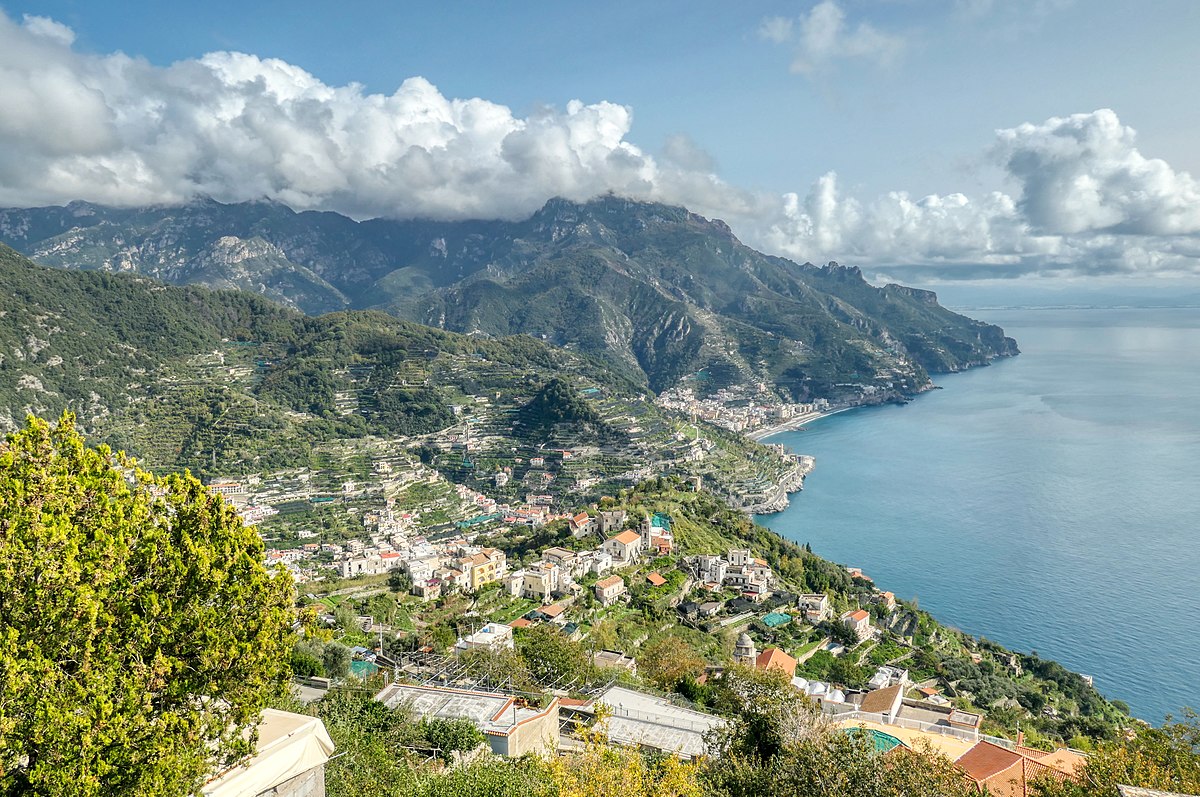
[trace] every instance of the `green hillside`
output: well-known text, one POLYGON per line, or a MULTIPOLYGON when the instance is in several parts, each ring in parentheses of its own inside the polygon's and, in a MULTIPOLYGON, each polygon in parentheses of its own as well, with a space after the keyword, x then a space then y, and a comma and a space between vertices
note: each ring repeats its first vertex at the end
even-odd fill
POLYGON ((707 429, 711 450, 702 462, 678 465, 676 451, 693 444, 695 430, 682 418, 652 406, 643 388, 595 360, 521 335, 498 338, 469 337, 414 324, 380 312, 348 311, 313 318, 245 293, 163 285, 142 277, 41 268, 6 247, 0 249, 0 279, 9 289, 0 299, 0 426, 15 428, 27 413, 50 417, 71 408, 92 437, 131 452, 156 469, 188 468, 209 475, 256 474, 278 468, 320 466, 323 444, 382 438, 401 448, 423 445, 431 452, 427 458, 450 479, 493 491, 493 475, 504 466, 517 471, 505 494, 518 499, 526 488, 578 500, 664 469, 704 477, 711 488, 735 500, 779 478, 790 465, 777 452, 716 429, 707 429), (576 452, 570 460, 555 452, 550 468, 532 469, 528 462, 544 449, 576 452), (526 472, 531 480, 549 472, 546 484, 524 484, 526 472))
POLYGON ((1016 353, 1016 344, 999 329, 942 309, 933 294, 894 286, 875 288, 855 268, 803 265, 757 252, 741 243, 723 222, 705 219, 678 207, 606 197, 582 204, 556 199, 524 221, 373 220, 360 223, 333 213, 296 213, 274 202, 225 205, 205 199, 177 207, 116 209, 81 203, 60 207, 0 210, 0 238, 41 263, 62 267, 139 273, 174 283, 238 288, 259 293, 311 314, 352 308, 376 308, 438 328, 491 337, 523 334, 592 354, 658 393, 705 368, 714 388, 762 381, 786 398, 803 402, 815 397, 851 401, 868 393, 901 398, 927 388, 931 372, 957 370, 1016 353))

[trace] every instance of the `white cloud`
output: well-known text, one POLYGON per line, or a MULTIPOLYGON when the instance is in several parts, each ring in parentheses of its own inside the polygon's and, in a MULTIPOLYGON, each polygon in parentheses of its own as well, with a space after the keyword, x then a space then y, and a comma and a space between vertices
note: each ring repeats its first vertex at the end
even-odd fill
POLYGON ((803 199, 796 193, 785 195, 782 210, 764 234, 769 247, 794 257, 819 261, 827 259, 873 263, 943 263, 964 260, 975 263, 1009 264, 1019 258, 1024 231, 1012 199, 1001 193, 994 193, 980 201, 972 201, 963 194, 935 195, 914 199, 904 192, 892 192, 866 203, 839 193, 836 174, 830 172, 818 180, 803 199))
POLYGON ((794 20, 790 18, 777 16, 764 19, 761 24, 758 31, 761 38, 779 44, 788 41, 793 36, 794 20))
POLYGON ((897 59, 904 51, 905 41, 901 36, 881 31, 864 21, 853 27, 847 24, 845 11, 833 0, 825 0, 794 20, 783 17, 766 18, 760 25, 759 34, 763 39, 778 44, 791 43, 795 50, 791 71, 811 76, 825 69, 840 59, 865 59, 886 65, 897 59))
MULTIPOLYGON (((422 77, 409 78, 392 94, 367 94, 360 85, 329 86, 293 64, 225 51, 160 67, 121 54, 91 55, 74 51, 71 31, 44 17, 17 23, 0 15, 0 206, 25 206, 83 200, 118 205, 182 202, 200 194, 231 202, 268 196, 299 209, 328 209, 358 217, 523 218, 556 195, 582 201, 606 192, 684 205, 699 213, 725 219, 747 243, 770 252, 815 262, 831 259, 865 265, 991 266, 1024 270, 1200 273, 1200 190, 1195 179, 1137 151, 1134 133, 1108 109, 998 131, 992 154, 1006 170, 1015 190, 972 197, 954 192, 916 198, 898 190, 869 200, 846 195, 832 172, 807 189, 780 196, 738 188, 716 176, 712 158, 686 136, 671 137, 656 158, 626 139, 633 121, 630 108, 607 102, 569 104, 519 116, 505 106, 480 99, 449 99, 422 77)), ((810 53, 857 35, 838 13, 813 23, 824 2, 793 31, 810 53)))
POLYGON ((1135 146, 1135 130, 1123 125, 1112 110, 1105 109, 999 131, 996 153, 1022 188, 1020 207, 1033 227, 1042 232, 1068 234, 1107 232, 1146 235, 1190 234, 1200 232, 1200 184, 1188 173, 1174 171, 1165 161, 1145 158, 1135 146))
POLYGON ((1135 131, 1121 123, 1114 111, 1104 109, 998 131, 992 153, 1017 189, 1016 198, 1000 191, 976 199, 957 193, 915 199, 903 192, 892 192, 867 202, 842 195, 833 172, 819 179, 803 199, 795 193, 784 196, 783 208, 768 222, 746 221, 760 244, 793 257, 818 261, 832 259, 878 265, 923 264, 1009 267, 1020 272, 1153 274, 1158 273, 1200 273, 1200 185, 1189 173, 1175 171, 1162 160, 1145 158, 1135 146, 1135 131))
POLYGON ((524 216, 555 194, 582 200, 608 190, 650 194, 656 171, 655 161, 625 139, 632 122, 630 109, 611 103, 569 103, 565 109, 546 109, 521 119, 507 107, 479 99, 449 99, 423 78, 409 78, 391 95, 368 94, 358 85, 330 87, 293 64, 224 51, 160 68, 123 55, 91 56, 73 51, 66 27, 40 17, 19 25, 0 15, 0 167, 0 205, 86 199, 117 204, 180 201, 201 193, 224 201, 269 196, 300 208, 329 208, 357 215, 524 216))
POLYGON ((71 28, 47 17, 25 14, 23 18, 23 27, 32 34, 69 46, 75 41, 75 33, 71 28))

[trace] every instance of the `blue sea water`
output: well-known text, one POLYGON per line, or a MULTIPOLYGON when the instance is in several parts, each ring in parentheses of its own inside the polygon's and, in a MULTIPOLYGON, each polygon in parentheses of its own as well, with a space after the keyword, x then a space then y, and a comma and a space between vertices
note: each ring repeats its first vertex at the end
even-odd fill
POLYGON ((1021 345, 1021 356, 935 380, 943 389, 926 393, 908 405, 858 409, 821 419, 804 430, 770 438, 817 459, 816 468, 787 511, 758 520, 833 561, 863 568, 880 587, 912 600, 945 623, 1090 674, 1104 695, 1127 702, 1136 716, 1156 723, 1185 705, 1200 708, 1200 342, 1200 309, 1037 309, 971 310, 968 315, 1001 325, 1021 345))

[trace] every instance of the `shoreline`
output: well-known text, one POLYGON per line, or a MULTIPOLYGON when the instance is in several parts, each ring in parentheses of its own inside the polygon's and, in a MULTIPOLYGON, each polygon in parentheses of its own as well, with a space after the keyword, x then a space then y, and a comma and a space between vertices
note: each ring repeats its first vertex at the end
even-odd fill
MULTIPOLYGON (((1031 645, 1029 639, 1020 634, 1006 639, 1007 634, 987 635, 966 629, 980 624, 982 618, 973 618, 969 621, 954 624, 942 619, 943 613, 931 607, 926 609, 938 624, 970 637, 995 639, 1007 652, 1038 655, 1041 645, 1031 645)), ((758 442, 767 442, 770 437, 791 431, 797 427, 855 407, 844 407, 823 413, 810 413, 770 427, 764 427, 744 435, 758 442)), ((1080 650, 1071 653, 1069 645, 1066 650, 1052 650, 1044 654, 1047 660, 1057 663, 1070 673, 1078 675, 1085 670, 1077 664, 1073 665, 1062 662, 1065 655, 1072 655, 1082 661, 1087 671, 1095 673, 1097 662, 1080 650)), ((771 530, 784 539, 797 543, 799 538, 775 528, 773 516, 787 510, 787 505, 756 513, 755 522, 771 530)), ((1128 703, 1132 695, 1115 696, 1112 684, 1097 685, 1091 676, 1082 676, 1090 688, 1106 702, 1128 703)), ((1151 727, 1162 727, 1162 718, 1146 719, 1147 710, 1143 707, 1135 708, 1131 706, 1127 710, 1127 720, 1133 723, 1144 723, 1151 727)), ((791 439, 785 447, 792 453, 802 449, 803 441, 791 439)), ((817 551, 819 555, 830 561, 838 561, 825 551, 817 551)), ((957 373, 975 370, 982 366, 973 365, 957 373)), ((1102 672, 1101 678, 1106 681, 1113 676, 1102 672)), ((937 386, 930 389, 941 389, 937 386)))
POLYGON ((769 437, 789 431, 795 431, 806 424, 814 422, 830 416, 856 408, 858 405, 820 412, 814 412, 794 417, 776 425, 760 428, 743 434, 748 438, 756 442, 760 442, 769 437))

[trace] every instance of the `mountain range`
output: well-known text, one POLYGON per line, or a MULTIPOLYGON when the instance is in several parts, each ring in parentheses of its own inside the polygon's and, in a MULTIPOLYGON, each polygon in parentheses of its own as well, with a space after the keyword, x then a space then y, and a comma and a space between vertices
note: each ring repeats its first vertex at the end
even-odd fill
POLYGON ((478 337, 430 328, 375 311, 344 311, 312 317, 244 291, 168 285, 143 276, 42 267, 0 244, 0 420, 0 434, 18 427, 28 413, 48 418, 70 409, 91 438, 139 457, 145 467, 165 471, 186 467, 203 476, 247 476, 298 468, 328 471, 338 461, 371 472, 370 450, 416 451, 447 478, 517 503, 529 490, 571 502, 616 491, 651 475, 665 473, 703 480, 709 490, 740 506, 758 506, 784 484, 795 484, 795 463, 777 451, 716 427, 706 428, 701 442, 690 419, 654 404, 647 388, 593 357, 524 336, 478 337), (536 462, 549 456, 560 464, 550 485, 536 462), (513 478, 506 484, 493 478, 501 470, 513 478))
POLYGON ((874 287, 852 266, 800 264, 761 253, 741 243, 722 221, 706 219, 682 208, 606 196, 583 204, 555 198, 523 221, 355 220, 332 212, 300 212, 269 201, 223 204, 208 199, 171 207, 113 208, 78 202, 61 207, 0 210, 0 240, 41 264, 65 268, 134 273, 170 283, 245 289, 312 315, 347 309, 378 309, 407 320, 451 331, 489 337, 523 334, 600 358, 625 375, 658 393, 702 372, 704 389, 760 382, 790 400, 909 396, 930 386, 929 373, 954 371, 1018 353, 1016 343, 999 329, 943 309, 932 292, 895 285, 874 287))

